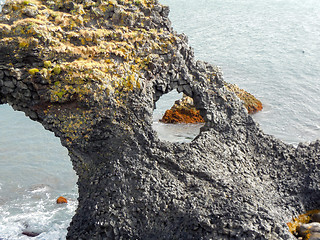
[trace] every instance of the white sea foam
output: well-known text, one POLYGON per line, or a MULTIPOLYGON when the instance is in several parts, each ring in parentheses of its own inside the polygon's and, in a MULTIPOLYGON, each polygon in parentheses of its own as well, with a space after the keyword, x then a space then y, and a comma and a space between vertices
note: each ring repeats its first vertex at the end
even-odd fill
POLYGON ((47 192, 51 190, 51 187, 48 185, 42 184, 38 184, 33 186, 32 186, 27 190, 30 191, 32 193, 43 193, 47 192))
POLYGON ((22 112, 15 112, 8 106, 0 106, 0 180, 1 184, 0 195, 0 238, 13 240, 20 239, 31 239, 21 233, 24 231, 37 232, 42 233, 33 239, 47 239, 51 240, 61 239, 65 239, 68 227, 77 205, 77 199, 76 176, 67 153, 66 149, 62 147, 58 139, 54 137, 52 133, 45 131, 41 125, 26 118, 22 112), (68 205, 56 205, 56 199, 61 195, 68 199, 68 205))
POLYGON ((49 240, 64 239, 66 235, 69 222, 66 218, 66 216, 72 216, 76 208, 77 204, 76 200, 70 198, 68 204, 58 205, 55 203, 55 199, 49 197, 37 200, 31 198, 33 196, 27 196, 21 200, 17 200, 5 206, 0 207, 1 214, 0 219, 0 238, 9 239, 30 239, 21 233, 24 231, 39 233, 41 234, 33 239, 44 239, 49 240))

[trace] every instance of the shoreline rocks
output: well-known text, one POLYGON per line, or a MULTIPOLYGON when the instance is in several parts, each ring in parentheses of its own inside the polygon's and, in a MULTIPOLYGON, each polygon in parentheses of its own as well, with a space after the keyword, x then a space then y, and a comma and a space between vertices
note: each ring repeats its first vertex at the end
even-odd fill
POLYGON ((64 204, 68 203, 67 199, 61 196, 58 198, 57 197, 56 203, 59 204, 64 204))
POLYGON ((228 90, 236 94, 244 103, 244 105, 247 110, 249 114, 252 114, 262 110, 263 108, 261 101, 254 97, 253 95, 242 89, 241 89, 235 84, 226 83, 226 85, 225 85, 228 90))
POLYGON ((22 234, 23 235, 30 237, 35 237, 41 234, 39 233, 27 231, 23 231, 22 234))
POLYGON ((195 108, 193 101, 193 99, 187 96, 183 96, 183 98, 179 100, 176 101, 174 105, 170 109, 166 111, 164 115, 160 121, 164 123, 203 123, 205 122, 201 115, 200 116, 200 111, 195 108))
POLYGON ((295 218, 293 218, 292 222, 287 223, 290 232, 298 238, 296 239, 307 240, 316 240, 320 239, 320 210, 316 209, 317 210, 311 210, 304 214, 302 214, 295 218))

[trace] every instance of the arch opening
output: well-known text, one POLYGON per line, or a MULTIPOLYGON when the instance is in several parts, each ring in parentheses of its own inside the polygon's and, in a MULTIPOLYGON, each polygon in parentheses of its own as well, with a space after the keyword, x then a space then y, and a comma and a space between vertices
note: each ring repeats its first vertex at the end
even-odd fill
POLYGON ((24 116, 24 113, 15 111, 7 104, 0 106, 0 213, 0 236, 5 239, 25 239, 27 234, 33 234, 37 235, 43 239, 64 239, 67 234, 67 229, 75 212, 78 202, 78 189, 76 183, 78 178, 73 168, 66 148, 61 145, 60 141, 52 132, 46 131, 40 123, 32 121, 24 116), (68 199, 68 204, 56 204, 56 201, 59 196, 63 196, 68 199))
MULTIPOLYGON (((171 110, 172 113, 173 109, 178 108, 182 105, 185 106, 183 98, 188 96, 180 92, 180 94, 177 90, 173 90, 168 93, 161 95, 154 104, 153 119, 152 127, 154 131, 156 131, 160 140, 165 141, 181 143, 186 143, 190 142, 198 136, 200 132, 200 128, 204 127, 204 121, 200 115, 200 112, 196 122, 190 123, 194 120, 195 116, 192 116, 193 119, 184 121, 184 116, 174 116, 175 114, 170 115, 166 114, 171 110), (182 120, 182 122, 179 121, 182 120)), ((192 98, 188 98, 192 101, 192 98)))

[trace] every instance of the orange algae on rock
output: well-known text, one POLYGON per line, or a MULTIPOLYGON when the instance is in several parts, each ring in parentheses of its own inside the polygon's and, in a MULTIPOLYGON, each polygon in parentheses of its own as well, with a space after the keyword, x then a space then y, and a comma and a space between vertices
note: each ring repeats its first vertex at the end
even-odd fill
POLYGON ((168 123, 203 123, 204 121, 200 114, 198 110, 181 108, 180 109, 172 110, 171 109, 166 111, 165 114, 161 120, 161 122, 168 123))
POLYGON ((260 101, 251 94, 244 90, 239 88, 238 86, 234 84, 226 83, 226 87, 229 91, 233 92, 243 101, 246 108, 249 114, 251 114, 262 110, 263 108, 261 101, 260 101))
MULTIPOLYGON (((319 209, 314 209, 316 210, 311 210, 305 213, 298 216, 299 217, 292 218, 292 221, 287 223, 289 230, 293 235, 298 235, 298 229, 302 224, 309 223, 312 218, 313 215, 319 213, 320 211, 319 209)), ((308 239, 308 235, 307 238, 305 239, 308 239)))
POLYGON ((193 101, 193 99, 187 96, 185 96, 181 99, 176 101, 172 108, 166 111, 164 115, 160 121, 166 123, 204 123, 204 120, 200 114, 200 111, 195 108, 193 101))
POLYGON ((57 204, 62 204, 67 203, 67 199, 61 196, 57 199, 56 203, 57 201, 57 204))
MULTIPOLYGON (((164 115, 160 121, 166 123, 203 123, 205 122, 201 115, 200 116, 200 111, 195 108, 192 98, 187 96, 183 96, 183 98, 176 101, 172 108, 166 111, 164 115)), ((252 114, 262 110, 263 108, 261 101, 260 101, 251 94, 244 90, 239 88, 238 86, 234 84, 226 83, 225 85, 228 90, 236 94, 244 103, 244 105, 247 110, 249 114, 252 114)))

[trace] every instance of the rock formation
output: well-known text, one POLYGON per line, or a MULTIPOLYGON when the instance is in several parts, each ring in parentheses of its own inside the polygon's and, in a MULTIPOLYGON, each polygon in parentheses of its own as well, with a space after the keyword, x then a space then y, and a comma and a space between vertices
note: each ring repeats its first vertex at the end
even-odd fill
POLYGON ((160 121, 164 123, 204 123, 204 120, 200 114, 199 110, 195 108, 194 103, 192 98, 187 96, 183 96, 182 99, 177 100, 174 105, 170 109, 166 111, 164 115, 160 121))
POLYGON ((67 199, 61 196, 57 198, 56 202, 57 204, 61 204, 68 203, 67 199))
POLYGON ((31 232, 27 231, 23 231, 22 234, 23 235, 25 235, 29 237, 35 237, 41 234, 39 233, 31 232))
POLYGON ((252 114, 262 110, 263 108, 261 101, 256 98, 251 94, 244 90, 239 88, 238 86, 234 84, 226 83, 225 85, 228 90, 235 93, 244 103, 244 105, 247 110, 249 114, 252 114))
MULTIPOLYGON (((164 123, 203 123, 204 119, 201 117, 200 112, 195 106, 191 97, 184 95, 181 100, 177 100, 171 108, 171 109, 167 110, 160 121, 164 123)), ((262 110, 263 108, 262 103, 251 94, 244 90, 239 88, 236 84, 225 83, 226 88, 230 91, 236 94, 244 103, 244 105, 247 110, 249 114, 252 114, 262 110)))
POLYGON ((235 94, 227 90, 219 69, 205 62, 195 60, 192 49, 187 45, 187 37, 172 30, 168 17, 169 9, 154 0, 77 0, 73 1, 67 0, 13 0, 7 1, 0 16, 0 104, 8 103, 16 110, 22 111, 56 135, 67 149, 78 177, 79 205, 68 230, 67 239, 294 239, 286 224, 294 216, 311 209, 319 208, 320 158, 319 141, 294 147, 263 133, 247 112, 243 104, 235 94), (191 97, 206 123, 198 137, 190 143, 179 144, 160 141, 152 128, 152 115, 154 104, 160 96, 174 89, 191 97))
POLYGON ((309 211, 306 213, 302 214, 295 218, 293 218, 292 222, 287 223, 288 226, 291 233, 295 235, 298 239, 311 240, 316 240, 320 238, 320 212, 319 208, 314 210, 309 211))

